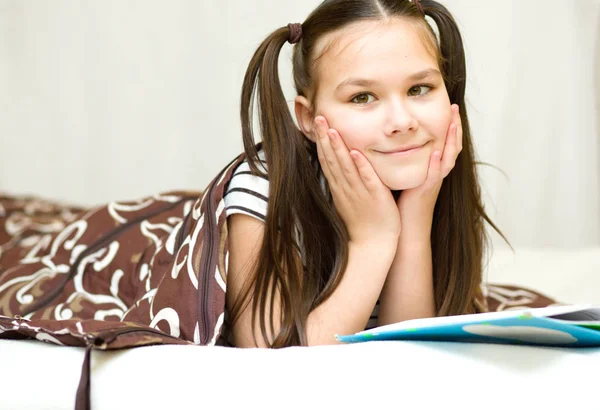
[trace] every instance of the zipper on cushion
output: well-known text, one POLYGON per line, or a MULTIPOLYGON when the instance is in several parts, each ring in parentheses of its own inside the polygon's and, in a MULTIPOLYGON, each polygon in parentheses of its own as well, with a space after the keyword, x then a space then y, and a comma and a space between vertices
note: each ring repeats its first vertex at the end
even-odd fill
POLYGON ((64 279, 46 298, 41 300, 22 310, 21 315, 25 316, 48 305, 59 296, 67 282, 71 280, 83 258, 104 246, 126 229, 142 221, 153 217, 161 213, 174 208, 188 199, 185 198, 149 214, 144 215, 131 221, 126 224, 119 227, 102 238, 98 239, 95 244, 93 244, 80 254, 69 270, 64 279))

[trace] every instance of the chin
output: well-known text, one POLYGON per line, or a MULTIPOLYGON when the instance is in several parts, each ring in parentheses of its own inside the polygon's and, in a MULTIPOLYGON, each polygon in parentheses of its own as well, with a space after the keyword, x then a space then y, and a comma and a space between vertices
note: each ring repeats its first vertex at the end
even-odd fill
POLYGON ((398 172, 401 175, 396 175, 390 176, 386 178, 382 178, 382 182, 389 188, 393 191, 403 190, 415 188, 421 185, 425 182, 427 175, 427 169, 424 169, 424 172, 419 170, 416 172, 407 172, 408 170, 398 172))
POLYGON ((416 188, 424 183, 424 178, 423 180, 417 181, 405 181, 393 181, 392 183, 388 183, 384 182, 384 183, 390 190, 395 191, 400 191, 408 189, 416 188))

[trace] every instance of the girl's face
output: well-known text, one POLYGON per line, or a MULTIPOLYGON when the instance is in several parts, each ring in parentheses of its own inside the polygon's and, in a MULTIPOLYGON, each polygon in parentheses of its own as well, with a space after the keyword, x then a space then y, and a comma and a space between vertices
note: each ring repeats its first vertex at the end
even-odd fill
POLYGON ((320 114, 326 118, 330 127, 338 131, 349 150, 356 149, 368 159, 384 184, 394 191, 417 187, 425 181, 431 156, 435 150, 443 151, 446 136, 451 120, 451 105, 436 59, 425 46, 416 26, 403 20, 394 19, 387 23, 371 21, 358 23, 338 32, 327 35, 317 45, 317 52, 333 39, 338 43, 321 58, 318 64, 319 89, 315 101, 316 110, 310 118, 306 113, 310 111, 310 104, 305 97, 296 97, 296 111, 301 127, 308 138, 315 140, 313 118, 320 114), (415 150, 399 154, 399 150, 414 146, 421 147, 415 150))

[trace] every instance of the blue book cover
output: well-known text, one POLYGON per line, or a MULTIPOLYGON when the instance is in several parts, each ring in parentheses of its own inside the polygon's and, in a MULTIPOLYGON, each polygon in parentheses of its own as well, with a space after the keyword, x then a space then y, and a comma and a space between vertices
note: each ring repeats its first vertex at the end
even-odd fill
POLYGON ((591 347, 600 346, 600 306, 588 305, 567 305, 474 314, 409 320, 370 329, 351 335, 335 335, 338 341, 347 343, 364 342, 376 340, 408 340, 495 343, 571 347, 591 347))

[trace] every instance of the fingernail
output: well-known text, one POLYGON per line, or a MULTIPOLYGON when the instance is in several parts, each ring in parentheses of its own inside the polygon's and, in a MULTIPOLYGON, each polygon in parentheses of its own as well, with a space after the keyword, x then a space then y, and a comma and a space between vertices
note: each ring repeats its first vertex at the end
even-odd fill
POLYGON ((331 141, 333 141, 335 139, 335 135, 333 131, 329 130, 331 131, 328 131, 328 134, 331 141))

